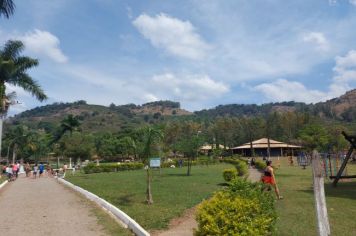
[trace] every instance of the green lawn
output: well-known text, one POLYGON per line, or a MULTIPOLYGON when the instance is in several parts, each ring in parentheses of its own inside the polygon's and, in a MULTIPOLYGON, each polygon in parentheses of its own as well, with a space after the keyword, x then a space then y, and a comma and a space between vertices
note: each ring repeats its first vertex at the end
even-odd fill
MULTIPOLYGON (((311 168, 309 167, 305 170, 299 167, 293 167, 287 166, 286 162, 282 162, 282 167, 276 171, 277 179, 281 193, 285 198, 277 203, 277 209, 279 217, 277 225, 277 229, 278 235, 317 235, 314 205, 311 168)), ((326 181, 325 187, 326 191, 326 196, 329 219, 331 226, 331 235, 349 236, 356 235, 356 222, 354 218, 356 214, 356 182, 354 180, 347 182, 339 182, 338 187, 334 189, 330 181, 326 181)), ((348 164, 349 174, 356 174, 356 166, 348 164)))
MULTIPOLYGON (((145 202, 145 170, 114 173, 106 173, 85 175, 83 174, 68 178, 71 182, 97 194, 120 208, 133 218, 146 229, 151 230, 164 228, 172 218, 179 216, 186 209, 192 207, 211 195, 212 192, 222 187, 218 184, 223 183, 222 172, 224 168, 231 168, 231 165, 220 164, 207 167, 193 167, 193 175, 189 177, 185 176, 186 168, 180 169, 162 169, 162 175, 155 171, 152 186, 154 205, 148 206, 145 202)), ((277 210, 279 217, 277 223, 277 229, 278 235, 317 235, 312 184, 312 175, 310 166, 305 170, 297 166, 289 167, 286 161, 282 160, 280 169, 276 170, 277 181, 284 199, 277 202, 277 210)), ((356 180, 345 182, 340 182, 337 188, 331 187, 331 182, 327 181, 325 185, 329 218, 333 235, 347 236, 356 235, 356 222, 353 218, 356 214, 356 180)), ((348 164, 349 174, 356 174, 356 165, 348 164)))
POLYGON ((145 201, 146 179, 146 174, 145 170, 117 172, 119 173, 82 174, 74 176, 68 176, 67 180, 92 192, 105 199, 111 203, 117 206, 135 220, 146 229, 150 230, 166 228, 170 220, 182 214, 185 209, 193 207, 209 196, 215 191, 221 188, 221 183, 225 183, 222 177, 222 170, 226 168, 231 168, 231 165, 221 164, 216 165, 204 166, 192 166, 192 176, 186 176, 186 168, 182 168, 170 169, 171 168, 162 169, 161 176, 158 171, 154 171, 152 189, 154 205, 147 205, 145 201))

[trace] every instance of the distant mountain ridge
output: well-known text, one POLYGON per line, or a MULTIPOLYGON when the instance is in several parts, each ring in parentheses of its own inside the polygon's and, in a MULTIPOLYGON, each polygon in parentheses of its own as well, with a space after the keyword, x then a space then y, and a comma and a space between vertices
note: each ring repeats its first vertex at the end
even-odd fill
POLYGON ((249 116, 265 116, 272 112, 304 112, 327 119, 334 119, 347 122, 351 122, 356 121, 356 88, 341 96, 327 101, 314 104, 307 104, 299 102, 289 102, 269 103, 260 105, 252 104, 234 104, 220 105, 211 109, 205 109, 192 113, 181 108, 179 102, 167 101, 160 101, 152 102, 141 105, 130 104, 124 105, 119 105, 111 104, 110 106, 92 105, 88 104, 83 100, 71 103, 56 103, 39 107, 25 111, 9 119, 8 122, 14 124, 22 123, 33 128, 42 128, 49 129, 55 126, 69 114, 77 116, 82 123, 83 130, 92 132, 108 131, 115 132, 130 128, 134 128, 147 123, 151 124, 158 123, 173 117, 188 117, 206 118, 211 119, 220 116, 244 117, 249 116))

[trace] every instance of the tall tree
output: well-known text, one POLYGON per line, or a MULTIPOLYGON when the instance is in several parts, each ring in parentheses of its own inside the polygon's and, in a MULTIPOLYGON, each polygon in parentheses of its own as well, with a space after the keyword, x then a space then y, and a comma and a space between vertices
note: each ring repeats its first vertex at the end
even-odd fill
POLYGON ((146 199, 148 204, 153 204, 153 202, 151 190, 151 172, 149 166, 149 159, 153 154, 157 152, 157 147, 158 143, 162 140, 163 136, 163 134, 161 130, 157 128, 150 126, 149 126, 142 128, 139 132, 141 133, 142 145, 142 156, 145 160, 146 164, 148 165, 147 172, 147 180, 146 199))
MULTIPOLYGON (((21 54, 24 49, 24 44, 20 41, 16 41, 10 40, 6 42, 4 47, 0 51, 0 149, 1 151, 2 128, 3 120, 6 116, 9 107, 11 98, 6 95, 6 84, 20 87, 31 94, 40 101, 47 99, 46 95, 40 86, 27 72, 30 69, 38 65, 38 61, 39 60, 24 56, 21 56, 21 54)), ((10 3, 10 1, 1 1, 2 5, 5 2, 10 3)))
POLYGON ((71 136, 73 132, 74 131, 78 130, 81 124, 78 118, 79 117, 74 116, 71 114, 69 115, 61 121, 60 126, 60 127, 55 134, 53 139, 51 143, 53 144, 54 143, 58 141, 68 132, 69 132, 71 136))
POLYGON ((14 14, 15 6, 14 2, 11 0, 0 0, 0 17, 3 16, 7 18, 8 18, 12 15, 14 14))

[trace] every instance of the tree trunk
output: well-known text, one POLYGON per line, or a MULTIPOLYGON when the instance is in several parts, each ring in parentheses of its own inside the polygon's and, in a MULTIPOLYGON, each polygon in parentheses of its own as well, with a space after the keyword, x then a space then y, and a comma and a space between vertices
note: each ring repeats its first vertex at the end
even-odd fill
POLYGON ((268 135, 268 139, 267 137, 268 145, 267 153, 268 157, 268 160, 270 160, 270 155, 271 157, 270 152, 270 142, 269 133, 268 135))
POLYGON ((147 187, 146 194, 147 202, 149 205, 153 204, 153 201, 151 191, 151 173, 150 168, 147 168, 147 187))
POLYGON ((3 120, 4 118, 2 114, 0 112, 0 158, 2 157, 1 153, 2 149, 1 150, 2 146, 2 136, 3 124, 3 120))
POLYGON ((13 147, 13 151, 12 164, 15 164, 16 158, 16 145, 17 147, 16 142, 13 147))
POLYGON ((187 164, 188 167, 187 172, 187 176, 190 176, 191 172, 191 157, 188 157, 188 166, 187 164))

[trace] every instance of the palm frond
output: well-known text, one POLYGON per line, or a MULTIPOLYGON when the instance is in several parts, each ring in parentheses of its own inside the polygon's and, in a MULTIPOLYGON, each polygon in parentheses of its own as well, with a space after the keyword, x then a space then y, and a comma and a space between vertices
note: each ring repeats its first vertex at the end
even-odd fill
POLYGON ((0 16, 4 15, 7 19, 8 18, 12 15, 14 14, 15 6, 14 2, 11 0, 0 0, 0 16))
POLYGON ((18 57, 14 60, 14 64, 15 66, 17 71, 22 72, 24 72, 28 69, 32 69, 31 68, 36 66, 40 63, 39 62, 37 59, 35 59, 28 57, 18 57))
POLYGON ((18 74, 8 81, 7 80, 8 83, 13 85, 18 86, 29 92, 40 101, 46 100, 47 99, 47 95, 45 94, 43 90, 37 82, 38 81, 33 80, 28 74, 24 73, 20 73, 18 74))
POLYGON ((3 49, 0 53, 1 54, 0 56, 4 58, 2 59, 13 59, 17 58, 24 49, 24 45, 21 41, 15 40, 8 40, 5 44, 4 48, 3 49))

